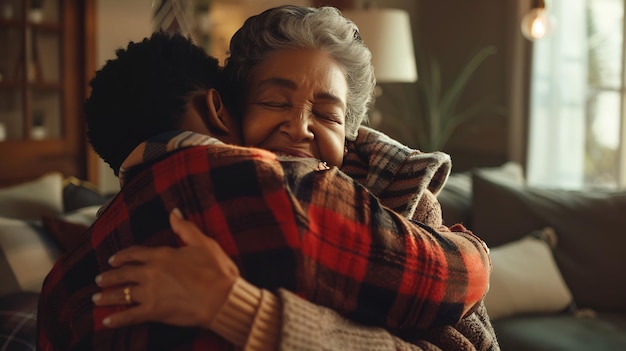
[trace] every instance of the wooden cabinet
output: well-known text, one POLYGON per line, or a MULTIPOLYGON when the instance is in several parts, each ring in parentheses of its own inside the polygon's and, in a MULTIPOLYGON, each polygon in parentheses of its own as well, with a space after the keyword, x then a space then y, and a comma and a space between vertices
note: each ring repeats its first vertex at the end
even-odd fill
POLYGON ((94 36, 93 24, 94 12, 94 1, 66 0, 0 0, 0 186, 31 179, 50 171, 59 171, 67 176, 72 175, 85 179, 87 175, 87 147, 84 130, 83 105, 86 94, 88 77, 92 74, 94 65, 92 51, 94 36))

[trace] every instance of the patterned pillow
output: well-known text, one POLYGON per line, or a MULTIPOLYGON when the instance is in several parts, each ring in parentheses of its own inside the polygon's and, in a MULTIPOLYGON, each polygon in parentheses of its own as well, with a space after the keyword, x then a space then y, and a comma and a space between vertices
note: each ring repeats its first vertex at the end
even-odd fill
POLYGON ((39 221, 25 221, 16 219, 0 217, 0 276, 2 280, 0 287, 0 296, 22 291, 39 292, 43 281, 59 254, 59 248, 44 230, 39 221))
POLYGON ((36 338, 36 318, 38 299, 38 294, 30 292, 20 292, 0 297, 0 350, 22 351, 23 350, 35 350, 36 338))

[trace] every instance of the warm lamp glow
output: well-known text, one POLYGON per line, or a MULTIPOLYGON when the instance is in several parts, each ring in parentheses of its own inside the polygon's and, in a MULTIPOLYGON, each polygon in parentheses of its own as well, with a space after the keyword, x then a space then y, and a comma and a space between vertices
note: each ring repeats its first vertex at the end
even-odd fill
POLYGON ((524 16, 521 22, 521 29, 523 36, 530 40, 537 40, 542 38, 551 33, 553 29, 555 21, 545 8, 534 8, 524 16))
POLYGON ((413 45, 411 26, 408 12, 399 9, 383 8, 369 8, 371 9, 341 11, 343 15, 351 20, 358 26, 361 37, 372 53, 372 63, 374 67, 377 81, 382 83, 397 82, 415 82, 417 78, 417 73, 413 45))

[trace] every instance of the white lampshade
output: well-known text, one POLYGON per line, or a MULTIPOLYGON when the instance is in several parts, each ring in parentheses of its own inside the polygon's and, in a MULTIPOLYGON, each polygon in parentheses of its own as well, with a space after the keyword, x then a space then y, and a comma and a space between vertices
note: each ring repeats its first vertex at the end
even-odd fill
POLYGON ((372 60, 375 70, 375 75, 378 82, 386 83, 393 82, 416 82, 417 74, 410 21, 408 12, 399 9, 381 8, 373 8, 361 10, 347 10, 342 12, 344 16, 350 19, 358 26, 361 37, 372 53, 372 60))

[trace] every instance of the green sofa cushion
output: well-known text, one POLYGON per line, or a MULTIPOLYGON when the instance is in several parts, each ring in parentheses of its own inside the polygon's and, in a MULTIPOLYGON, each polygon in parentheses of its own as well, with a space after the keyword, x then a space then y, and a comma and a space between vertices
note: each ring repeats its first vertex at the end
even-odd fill
POLYGON ((600 315, 596 318, 576 317, 570 314, 562 314, 551 316, 519 316, 512 318, 495 321, 493 323, 502 350, 509 351, 603 351, 626 350, 626 315, 600 315))

